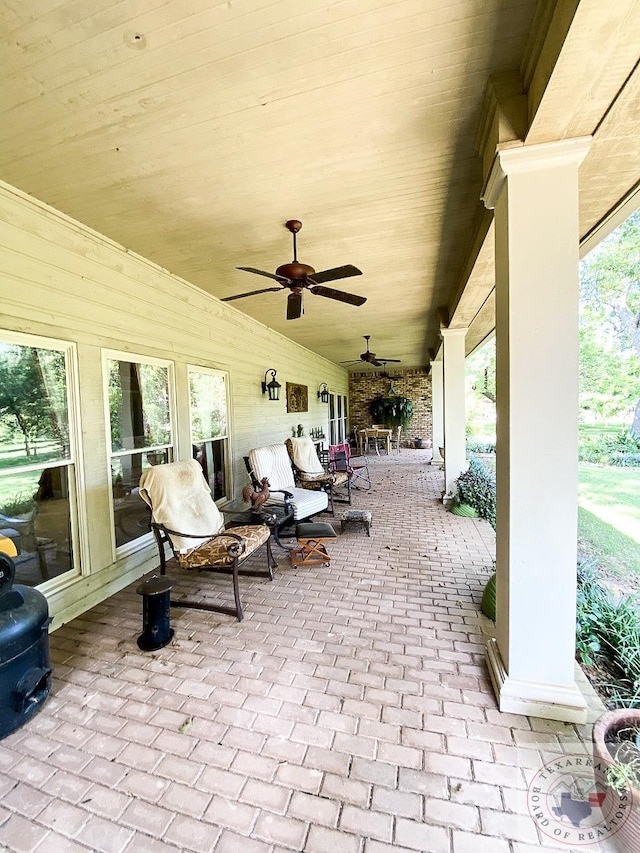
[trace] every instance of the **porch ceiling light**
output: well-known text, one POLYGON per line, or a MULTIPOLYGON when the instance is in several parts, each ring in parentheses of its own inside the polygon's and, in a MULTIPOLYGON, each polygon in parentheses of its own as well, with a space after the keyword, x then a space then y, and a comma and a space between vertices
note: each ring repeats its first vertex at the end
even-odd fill
POLYGON ((329 392, 327 384, 323 382, 319 385, 317 396, 323 403, 329 403, 329 392))
POLYGON ((281 385, 277 382, 276 377, 277 371, 274 369, 270 369, 265 372, 265 376, 264 380, 261 384, 263 394, 268 393, 268 399, 271 400, 276 401, 280 399, 280 391, 281 385), (267 375, 271 375, 271 381, 267 382, 267 375))

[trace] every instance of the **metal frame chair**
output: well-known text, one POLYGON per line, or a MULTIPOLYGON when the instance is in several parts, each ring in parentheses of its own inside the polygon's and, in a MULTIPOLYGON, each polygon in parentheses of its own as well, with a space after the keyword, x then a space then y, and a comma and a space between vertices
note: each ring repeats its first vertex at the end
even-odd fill
POLYGON ((297 484, 303 489, 316 490, 323 490, 327 492, 329 499, 329 512, 334 516, 334 503, 351 503, 350 488, 350 481, 346 472, 332 471, 325 471, 310 438, 304 437, 299 439, 288 438, 285 443, 291 462, 297 484), (303 442, 313 448, 317 462, 316 471, 305 471, 296 464, 294 442, 303 442), (338 499, 334 494, 334 488, 342 486, 346 484, 348 493, 348 500, 338 499))
MULTIPOLYGON (((296 523, 308 520, 327 509, 329 500, 326 491, 305 489, 295 485, 294 473, 285 443, 253 448, 244 459, 254 489, 261 490, 263 477, 268 478, 270 496, 264 507, 280 507, 285 513, 287 522, 296 523)), ((274 536, 278 545, 285 548, 280 539, 281 528, 287 525, 283 524, 274 530, 274 536)))
POLYGON ((239 575, 268 578, 273 581, 273 570, 277 565, 272 554, 270 540, 271 530, 265 525, 246 525, 226 530, 222 516, 212 499, 209 487, 198 462, 191 460, 154 466, 145 470, 140 480, 140 495, 153 511, 151 525, 159 551, 161 576, 166 574, 165 544, 169 544, 172 553, 180 567, 190 570, 215 572, 231 576, 235 606, 207 604, 199 600, 180 599, 170 601, 171 605, 233 615, 241 622, 243 617, 239 588, 239 575), (181 505, 195 509, 193 528, 189 533, 173 529, 171 506, 181 505), (240 568, 246 560, 262 546, 266 545, 267 571, 248 570, 240 568))
POLYGON ((337 445, 329 445, 329 451, 330 467, 333 471, 346 473, 348 480, 349 505, 351 503, 351 488, 362 489, 371 489, 371 477, 366 455, 358 455, 352 456, 349 442, 345 442, 337 445), (359 481, 363 481, 363 485, 359 485, 359 481))

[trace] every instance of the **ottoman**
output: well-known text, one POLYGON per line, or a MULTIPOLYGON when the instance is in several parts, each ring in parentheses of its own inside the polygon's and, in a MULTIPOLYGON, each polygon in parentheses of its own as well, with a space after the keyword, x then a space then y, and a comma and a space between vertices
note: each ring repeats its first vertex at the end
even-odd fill
POLYGON ((291 552, 291 560, 293 566, 310 565, 330 565, 330 557, 323 542, 338 537, 331 525, 325 522, 309 522, 296 524, 296 536, 298 548, 291 552))
POLYGON ((350 509, 343 512, 341 518, 341 532, 344 532, 349 525, 360 525, 364 527, 368 536, 370 536, 370 528, 372 524, 372 515, 371 511, 365 510, 360 510, 350 509))

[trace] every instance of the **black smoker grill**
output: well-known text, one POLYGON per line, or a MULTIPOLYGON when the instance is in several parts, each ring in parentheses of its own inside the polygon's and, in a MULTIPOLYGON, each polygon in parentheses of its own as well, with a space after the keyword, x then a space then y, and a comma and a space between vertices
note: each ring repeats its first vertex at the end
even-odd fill
POLYGON ((20 727, 41 708, 49 693, 51 680, 48 633, 49 620, 47 599, 39 591, 20 585, 13 586, 15 567, 12 558, 0 552, 0 739, 20 727))

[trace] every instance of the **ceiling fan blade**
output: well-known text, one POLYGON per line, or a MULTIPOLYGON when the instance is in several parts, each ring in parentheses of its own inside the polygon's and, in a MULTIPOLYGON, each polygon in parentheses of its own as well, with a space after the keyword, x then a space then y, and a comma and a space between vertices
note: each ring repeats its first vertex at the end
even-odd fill
POLYGON ((284 283, 289 283, 290 280, 283 276, 271 273, 254 268, 244 267, 237 267, 236 269, 249 272, 271 278, 277 281, 284 283))
POLYGON ((366 360, 367 362, 368 363, 376 367, 381 367, 383 366, 382 362, 375 360, 366 360))
POLYGON ((339 301, 358 306, 362 305, 368 298, 318 285, 314 285, 309 288, 312 293, 316 295, 321 296, 339 301))
POLYGON ((379 361, 380 361, 384 363, 400 363, 401 361, 400 359, 396 359, 384 358, 377 357, 379 361))
POLYGON ((287 303, 287 312, 286 319, 291 320, 299 318, 303 314, 302 293, 297 293, 293 292, 288 296, 287 303))
POLYGON ((230 301, 250 296, 268 292, 278 292, 282 290, 282 287, 271 287, 243 293, 221 299, 221 301, 230 301))
POLYGON ((358 275, 362 275, 362 271, 353 265, 347 264, 347 265, 318 272, 309 277, 314 282, 318 284, 339 279, 358 275))

